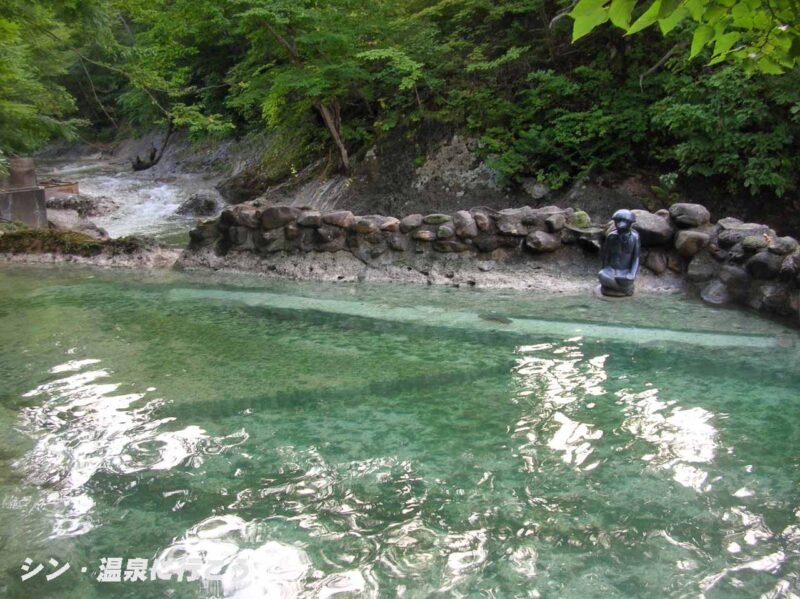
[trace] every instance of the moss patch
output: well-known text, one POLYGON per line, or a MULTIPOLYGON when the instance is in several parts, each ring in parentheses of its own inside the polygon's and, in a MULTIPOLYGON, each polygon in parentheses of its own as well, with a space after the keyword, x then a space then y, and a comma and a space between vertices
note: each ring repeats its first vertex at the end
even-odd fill
POLYGON ((55 253, 84 256, 96 256, 104 250, 104 243, 84 234, 72 231, 45 229, 23 229, 14 231, 5 232, 0 238, 0 252, 13 253, 55 253))

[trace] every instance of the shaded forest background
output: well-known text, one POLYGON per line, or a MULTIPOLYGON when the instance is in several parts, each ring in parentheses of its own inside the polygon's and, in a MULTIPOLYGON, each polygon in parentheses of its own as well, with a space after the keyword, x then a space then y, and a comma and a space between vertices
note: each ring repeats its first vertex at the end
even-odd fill
POLYGON ((321 158, 329 172, 346 171, 382 136, 400 133, 410 139, 433 127, 445 127, 478 140, 478 151, 511 187, 530 177, 558 190, 580 177, 611 172, 649 172, 657 175, 662 195, 693 184, 712 193, 797 208, 800 179, 800 74, 795 66, 778 74, 753 71, 738 61, 712 61, 713 47, 688 50, 698 25, 688 20, 674 24, 666 35, 654 28, 631 35, 603 23, 573 43, 572 3, 553 0, 334 0, 323 2, 304 0, 0 0, 0 169, 5 157, 33 152, 55 137, 99 141, 119 139, 157 128, 166 132, 184 128, 194 140, 269 132, 274 138, 271 175, 277 180, 321 158))

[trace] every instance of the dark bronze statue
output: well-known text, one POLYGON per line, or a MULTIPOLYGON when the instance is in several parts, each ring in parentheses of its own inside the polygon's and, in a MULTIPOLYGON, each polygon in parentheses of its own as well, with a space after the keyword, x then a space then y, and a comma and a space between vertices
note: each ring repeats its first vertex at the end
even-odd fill
POLYGON ((617 297, 633 295, 635 278, 639 267, 640 251, 640 241, 638 232, 631 228, 636 219, 631 211, 623 209, 616 211, 612 218, 615 224, 615 230, 608 235, 603 246, 601 254, 603 268, 597 273, 601 284, 601 291, 603 295, 617 297))

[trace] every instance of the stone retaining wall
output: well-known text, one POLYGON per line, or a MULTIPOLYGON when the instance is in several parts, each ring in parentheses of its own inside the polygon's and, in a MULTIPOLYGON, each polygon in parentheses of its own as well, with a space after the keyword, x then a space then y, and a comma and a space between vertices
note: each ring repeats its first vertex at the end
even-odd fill
MULTIPOLYGON (((369 267, 406 266, 419 270, 422 263, 473 261, 479 269, 482 264, 528 259, 545 261, 543 255, 569 251, 570 260, 580 255, 593 262, 612 223, 593 224, 584 211, 553 206, 499 210, 480 207, 449 214, 414 214, 399 218, 377 215, 357 216, 348 211, 321 212, 290 206, 261 206, 257 201, 237 205, 223 211, 218 219, 202 221, 190 233, 189 252, 212 248, 219 256, 238 251, 266 256, 348 252, 369 267)), ((800 320, 800 252, 796 239, 779 236, 765 224, 745 223, 730 217, 712 223, 708 209, 698 204, 679 203, 655 213, 634 209, 642 245, 642 266, 658 276, 670 271, 681 274, 706 302, 719 305, 735 303, 800 320)))

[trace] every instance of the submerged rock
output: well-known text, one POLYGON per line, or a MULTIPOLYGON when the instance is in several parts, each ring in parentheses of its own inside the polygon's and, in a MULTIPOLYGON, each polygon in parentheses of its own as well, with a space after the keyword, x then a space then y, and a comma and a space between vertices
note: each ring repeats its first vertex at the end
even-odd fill
POLYGON ((181 204, 176 211, 176 214, 183 215, 206 216, 211 216, 217 212, 218 208, 218 202, 216 197, 210 194, 202 193, 197 193, 192 195, 181 204))

